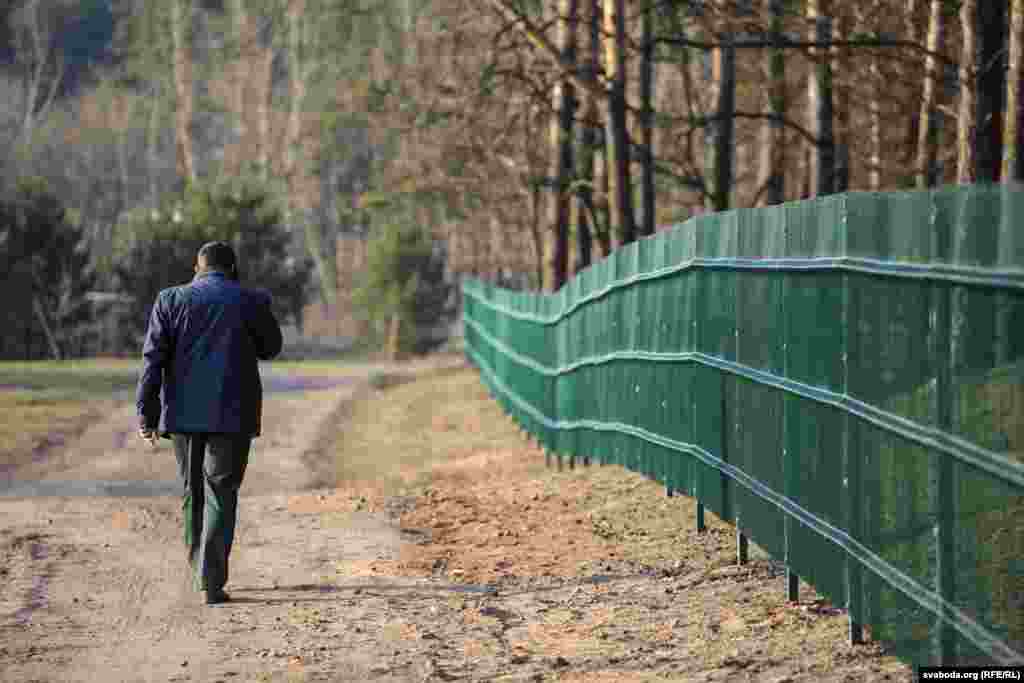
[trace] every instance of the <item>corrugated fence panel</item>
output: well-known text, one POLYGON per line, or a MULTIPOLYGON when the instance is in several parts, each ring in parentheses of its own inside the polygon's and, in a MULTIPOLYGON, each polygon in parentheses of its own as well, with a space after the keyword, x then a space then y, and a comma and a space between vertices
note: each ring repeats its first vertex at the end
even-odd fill
POLYGON ((466 352, 503 408, 553 453, 621 464, 698 499, 820 590, 912 663, 1022 663, 1024 647, 1024 236, 1024 194, 1002 186, 901 193, 855 193, 761 209, 706 215, 629 245, 591 266, 554 295, 512 293, 478 282, 465 283, 466 352))

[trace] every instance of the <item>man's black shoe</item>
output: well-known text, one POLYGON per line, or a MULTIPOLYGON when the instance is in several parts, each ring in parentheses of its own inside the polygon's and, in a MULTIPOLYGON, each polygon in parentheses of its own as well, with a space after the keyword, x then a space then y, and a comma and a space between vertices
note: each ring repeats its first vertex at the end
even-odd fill
POLYGON ((215 605, 230 602, 231 599, 228 593, 222 590, 218 590, 214 591, 206 591, 206 597, 205 601, 206 605, 215 605))

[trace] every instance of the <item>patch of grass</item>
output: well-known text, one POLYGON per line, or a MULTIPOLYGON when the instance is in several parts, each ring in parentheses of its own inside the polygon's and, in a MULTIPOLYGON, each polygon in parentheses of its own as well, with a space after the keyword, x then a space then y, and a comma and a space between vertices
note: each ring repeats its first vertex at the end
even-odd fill
POLYGON ((59 443, 68 434, 77 432, 107 409, 116 393, 131 390, 136 383, 139 363, 131 360, 98 359, 66 362, 0 362, 0 465, 8 465, 20 461, 36 449, 59 443))
POLYGON ((431 466, 480 453, 509 448, 523 448, 526 444, 521 433, 490 397, 473 369, 460 369, 434 372, 394 387, 384 376, 380 381, 389 388, 357 402, 335 436, 339 484, 351 483, 372 484, 389 494, 418 488, 429 483, 431 466))
POLYGON ((0 362, 0 391, 9 392, 23 390, 30 391, 34 395, 52 398, 89 398, 131 388, 135 385, 140 365, 139 361, 123 359, 96 359, 59 362, 0 362))

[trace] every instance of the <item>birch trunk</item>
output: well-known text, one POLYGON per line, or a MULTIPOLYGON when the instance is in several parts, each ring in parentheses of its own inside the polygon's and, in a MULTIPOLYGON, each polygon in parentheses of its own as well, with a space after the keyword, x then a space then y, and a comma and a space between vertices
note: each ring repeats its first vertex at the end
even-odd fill
POLYGON ((869 105, 869 161, 868 188, 873 191, 880 191, 882 187, 882 166, 883 126, 881 101, 885 87, 881 71, 879 55, 872 55, 869 70, 871 86, 871 97, 869 105))
POLYGON ((958 159, 957 168, 957 183, 968 184, 977 180, 976 159, 974 141, 976 130, 975 116, 976 112, 976 83, 975 76, 977 69, 976 61, 977 27, 976 21, 978 0, 963 0, 960 12, 962 34, 960 68, 959 70, 960 94, 957 139, 958 159))
POLYGON ((1002 176, 1003 182, 1024 182, 1024 104, 1024 41, 1024 0, 1012 0, 1009 42, 1009 52, 1006 94, 1006 113, 1003 134, 1003 157, 1002 176))
MULTIPOLYGON (((808 112, 811 118, 809 128, 816 140, 811 156, 812 196, 832 195, 835 185, 835 147, 833 125, 834 112, 833 105, 831 56, 827 48, 816 48, 810 51, 815 63, 808 81, 808 112)), ((824 43, 831 39, 832 25, 828 13, 830 8, 827 0, 807 0, 807 17, 812 26, 812 41, 824 43)))
MULTIPOLYGON (((922 32, 926 26, 919 19, 920 9, 924 0, 907 0, 907 8, 905 18, 905 34, 908 40, 918 46, 924 42, 922 32)), ((921 118, 921 112, 912 108, 911 116, 907 117, 904 148, 906 152, 901 162, 907 164, 911 163, 914 157, 916 143, 920 134, 921 118)), ((909 74, 911 82, 915 84, 915 90, 911 92, 915 102, 917 97, 923 94, 924 77, 919 65, 918 59, 915 55, 909 74), (916 88, 917 83, 921 84, 921 88, 916 88)), ((879 3, 875 3, 877 10, 875 14, 876 20, 880 20, 884 15, 884 9, 879 3)), ((928 69, 925 63, 924 70, 928 69)))
MULTIPOLYGON (((936 57, 930 54, 926 57, 925 68, 925 79, 923 88, 915 162, 916 176, 916 186, 922 190, 937 184, 939 176, 937 162, 941 120, 938 106, 942 72, 942 66, 936 57)), ((945 22, 943 8, 944 0, 931 0, 930 7, 927 48, 930 53, 934 53, 941 49, 944 40, 945 22)))

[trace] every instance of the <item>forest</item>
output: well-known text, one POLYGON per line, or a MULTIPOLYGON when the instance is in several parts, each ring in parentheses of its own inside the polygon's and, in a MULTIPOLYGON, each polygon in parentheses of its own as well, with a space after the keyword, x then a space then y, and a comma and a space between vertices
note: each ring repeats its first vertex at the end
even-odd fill
POLYGON ((468 275, 515 288, 556 291, 570 276, 623 245, 704 212, 774 204, 848 191, 891 191, 951 184, 1018 182, 1022 179, 1024 0, 264 0, 0 0, 0 245, 5 293, 0 358, 58 358, 135 350, 157 290, 189 279, 196 246, 209 239, 230 239, 240 251, 246 278, 271 290, 281 319, 301 327, 304 310, 355 304, 383 328, 448 312, 441 296, 424 296, 468 275), (342 235, 368 241, 367 273, 342 273, 336 245, 342 235))

